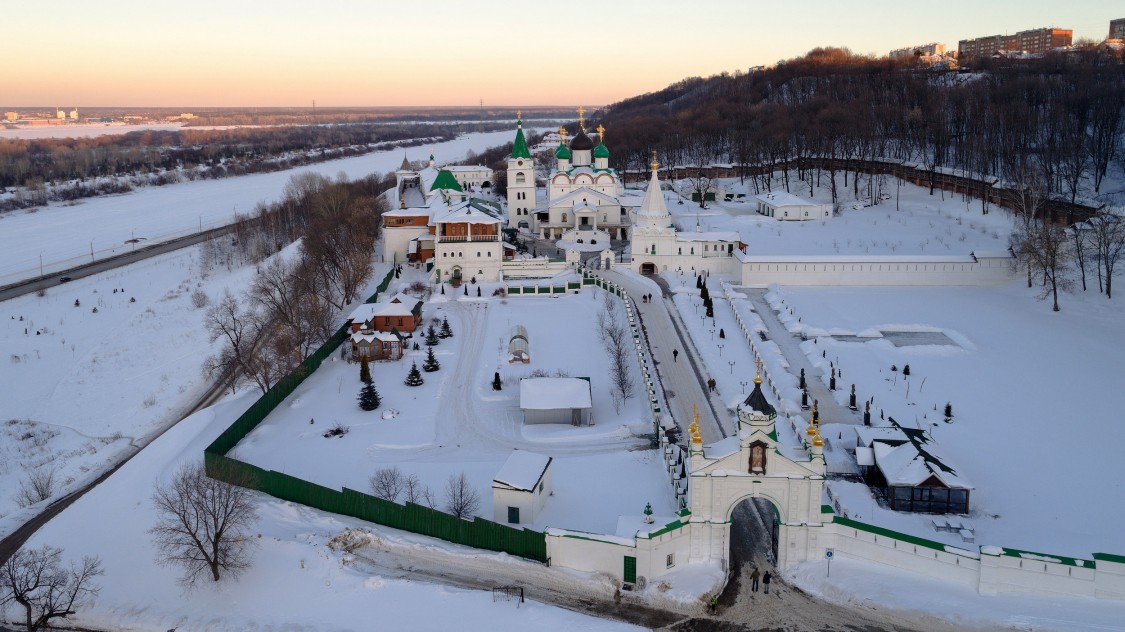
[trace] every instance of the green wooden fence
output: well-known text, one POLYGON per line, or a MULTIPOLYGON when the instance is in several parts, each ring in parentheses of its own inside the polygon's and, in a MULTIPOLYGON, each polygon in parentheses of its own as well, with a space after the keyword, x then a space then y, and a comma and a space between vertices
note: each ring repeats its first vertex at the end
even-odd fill
MULTIPOLYGON (((336 490, 278 472, 261 468, 226 455, 261 422, 335 351, 347 337, 348 326, 344 325, 293 372, 283 378, 256 401, 204 450, 205 469, 209 477, 249 487, 279 499, 295 502, 326 511, 358 518, 378 524, 477 548, 502 552, 543 562, 547 560, 545 535, 541 532, 515 528, 479 518, 464 520, 429 507, 410 503, 401 505, 346 488, 336 490)), ((393 268, 387 275, 367 302, 376 302, 378 295, 386 290, 393 277, 393 268)))

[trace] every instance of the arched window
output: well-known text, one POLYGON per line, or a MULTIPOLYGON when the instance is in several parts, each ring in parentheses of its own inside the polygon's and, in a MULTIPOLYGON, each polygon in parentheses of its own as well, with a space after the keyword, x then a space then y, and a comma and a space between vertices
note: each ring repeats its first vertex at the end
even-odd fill
POLYGON ((516 184, 523 184, 527 181, 526 180, 525 174, 519 172, 516 176, 515 180, 516 184))

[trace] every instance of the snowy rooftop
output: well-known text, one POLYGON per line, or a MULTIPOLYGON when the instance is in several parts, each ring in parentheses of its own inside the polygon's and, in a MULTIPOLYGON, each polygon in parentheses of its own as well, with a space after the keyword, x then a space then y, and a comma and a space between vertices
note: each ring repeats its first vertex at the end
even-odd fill
POLYGON ((788 192, 778 191, 755 195, 755 199, 775 207, 792 206, 822 206, 816 202, 793 194, 788 192))
POLYGON ((717 241, 739 243, 741 240, 739 232, 731 231, 712 231, 708 232, 678 232, 676 235, 676 241, 688 241, 692 242, 703 241, 717 241))
POLYGON ((493 479, 493 487, 501 486, 524 491, 533 491, 543 477, 550 466, 552 461, 551 457, 536 453, 514 449, 493 479))
POLYGON ((525 378, 520 381, 520 408, 527 410, 551 410, 567 408, 587 409, 592 408, 590 382, 586 379, 566 377, 543 377, 539 378, 525 378))

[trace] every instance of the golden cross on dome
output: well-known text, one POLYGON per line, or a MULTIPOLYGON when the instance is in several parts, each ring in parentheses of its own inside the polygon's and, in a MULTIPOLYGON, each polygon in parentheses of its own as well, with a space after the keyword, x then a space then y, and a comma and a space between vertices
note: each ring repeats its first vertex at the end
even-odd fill
POLYGON ((756 376, 754 380, 754 384, 762 384, 761 375, 762 361, 760 357, 756 357, 756 376))
POLYGON ((691 442, 694 444, 701 444, 702 440, 700 432, 699 421, 699 415, 697 405, 693 403, 693 411, 692 422, 689 427, 689 431, 691 438, 691 442))
POLYGON ((584 119, 584 114, 587 110, 580 105, 576 111, 579 116, 579 124, 581 132, 585 132, 584 119))
POLYGON ((657 160, 657 154, 656 150, 652 150, 652 162, 650 165, 653 171, 657 171, 660 165, 657 160))
POLYGON ((517 110, 517 119, 520 120, 522 119, 521 112, 520 110, 517 110))
POLYGON ((596 128, 599 134, 599 140, 604 143, 604 133, 605 129, 600 123, 599 126, 596 128))

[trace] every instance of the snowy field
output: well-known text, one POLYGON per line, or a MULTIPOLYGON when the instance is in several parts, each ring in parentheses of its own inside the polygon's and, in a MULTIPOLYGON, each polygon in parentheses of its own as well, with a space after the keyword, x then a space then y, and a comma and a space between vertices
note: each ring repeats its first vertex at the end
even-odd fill
MULTIPOLYGON (((820 337, 801 346, 812 362, 826 369, 829 361, 846 373, 845 384, 856 383, 860 401, 873 397, 873 424, 884 414, 906 426, 928 429, 935 440, 935 450, 973 484, 970 520, 976 530, 976 543, 1090 559, 1091 552, 1122 553, 1119 525, 1125 518, 1125 506, 1103 482, 1116 479, 1120 471, 1115 448, 1125 442, 1125 427, 1113 421, 1125 405, 1118 372, 1125 352, 1120 307, 1093 291, 1063 295, 1059 314, 1017 280, 1000 288, 787 288, 774 290, 794 313, 782 316, 790 328, 802 328, 807 336, 874 334, 879 330, 943 331, 954 344, 897 346, 881 338, 859 342, 820 337), (953 423, 944 423, 943 408, 948 401, 954 413, 953 423), (905 364, 910 364, 910 377, 901 375, 905 364)), ((830 485, 854 518, 960 546, 960 537, 934 532, 928 516, 874 510, 865 485, 837 481, 830 485)), ((824 433, 831 443, 852 429, 829 424, 824 433)), ((847 390, 842 384, 836 400, 846 404, 847 390)))
MULTIPOLYGON (((781 221, 757 214, 751 185, 739 185, 737 179, 720 181, 725 188, 746 193, 744 200, 708 202, 706 210, 688 199, 678 205, 679 196, 672 197, 668 206, 680 231, 694 231, 697 223, 702 231, 737 231, 748 246, 747 253, 754 256, 788 255, 923 255, 944 256, 1006 251, 1012 222, 1006 211, 992 207, 988 215, 982 215, 979 201, 971 199, 967 202, 959 195, 937 192, 931 197, 927 188, 902 183, 898 212, 894 199, 884 200, 877 205, 855 210, 850 203, 843 203, 840 216, 812 221, 781 221)), ((819 203, 830 203, 830 188, 823 186, 816 189, 812 199, 819 203)), ((794 194, 808 198, 808 186, 793 182, 790 187, 794 194)), ((840 193, 842 200, 851 200, 849 189, 840 193)), ((784 191, 784 183, 774 182, 775 190, 784 191)))
POLYGON ((87 138, 112 135, 121 135, 137 131, 178 131, 184 126, 179 123, 155 123, 134 124, 117 123, 79 124, 35 126, 0 127, 0 140, 11 139, 27 140, 49 138, 87 138))
MULTIPOLYGON (((62 513, 34 536, 28 545, 63 545, 68 560, 91 554, 101 556, 106 574, 97 581, 102 590, 95 604, 68 619, 70 625, 115 630, 241 631, 246 630, 447 630, 452 628, 501 630, 560 629, 606 631, 639 629, 530 601, 519 606, 510 601, 493 601, 491 591, 458 589, 417 580, 403 567, 372 568, 356 563, 353 556, 327 545, 345 529, 359 527, 376 532, 383 541, 381 557, 389 561, 437 549, 444 544, 313 510, 259 495, 258 543, 252 568, 236 581, 204 582, 187 594, 177 584, 177 569, 160 565, 147 529, 156 521, 150 499, 154 483, 167 481, 182 464, 199 462, 204 449, 256 396, 249 393, 191 416, 166 433, 104 483, 62 513)), ((518 574, 522 566, 540 566, 505 556, 446 545, 447 555, 480 565, 482 577, 499 568, 518 574)))
POLYGON ((201 374, 202 361, 214 351, 202 324, 205 310, 192 307, 191 294, 198 290, 216 298, 228 287, 237 294, 252 279, 254 268, 200 270, 199 247, 191 247, 50 289, 43 297, 30 294, 0 303, 0 346, 4 351, 0 371, 0 454, 0 534, 15 526, 15 496, 23 480, 33 471, 56 472, 56 497, 76 482, 92 478, 134 441, 175 420, 210 384, 201 374))
POLYGON ((54 203, 42 208, 0 213, 0 286, 40 275, 40 261, 46 274, 91 261, 91 252, 98 258, 107 257, 133 247, 125 241, 135 238, 147 242, 164 240, 231 223, 236 213, 249 214, 259 202, 271 202, 281 198, 286 182, 296 173, 313 172, 332 177, 343 174, 352 179, 366 176, 374 172, 388 173, 400 166, 404 153, 412 160, 426 159, 432 151, 438 164, 460 161, 470 150, 477 151, 512 141, 514 131, 466 134, 452 141, 425 146, 382 151, 274 172, 211 180, 178 183, 161 187, 148 187, 126 194, 86 199, 73 203, 54 203))
MULTIPOLYGON (((659 456, 640 435, 651 432, 651 421, 640 397, 632 397, 616 413, 608 384, 608 361, 598 342, 593 320, 605 293, 586 291, 556 298, 514 297, 509 299, 435 295, 423 308, 426 320, 448 318, 454 335, 434 348, 441 370, 423 374, 426 383, 413 389, 402 384, 413 360, 421 366, 425 358, 425 345, 400 360, 373 362, 371 374, 383 400, 379 411, 363 412, 357 405, 359 365, 335 359, 324 365, 231 453, 233 457, 334 488, 345 486, 367 492, 367 480, 378 468, 396 466, 406 475, 415 474, 434 492, 440 509, 448 476, 465 472, 482 500, 479 516, 493 519, 491 481, 514 447, 553 456, 554 494, 531 528, 554 527, 615 534, 620 514, 639 516, 649 500, 660 516, 672 519, 676 506, 659 456), (519 379, 535 371, 592 378, 594 427, 555 425, 524 427, 519 406, 519 379), (508 364, 507 345, 514 325, 523 325, 529 333, 531 364, 508 364), (343 438, 324 438, 322 433, 338 423, 350 428, 343 438), (504 384, 500 393, 491 389, 492 374, 498 371, 504 384)), ((407 271, 397 285, 404 288, 415 271, 407 271)), ((636 375, 636 356, 629 357, 636 375)), ((393 284, 386 297, 397 291, 393 284)))

